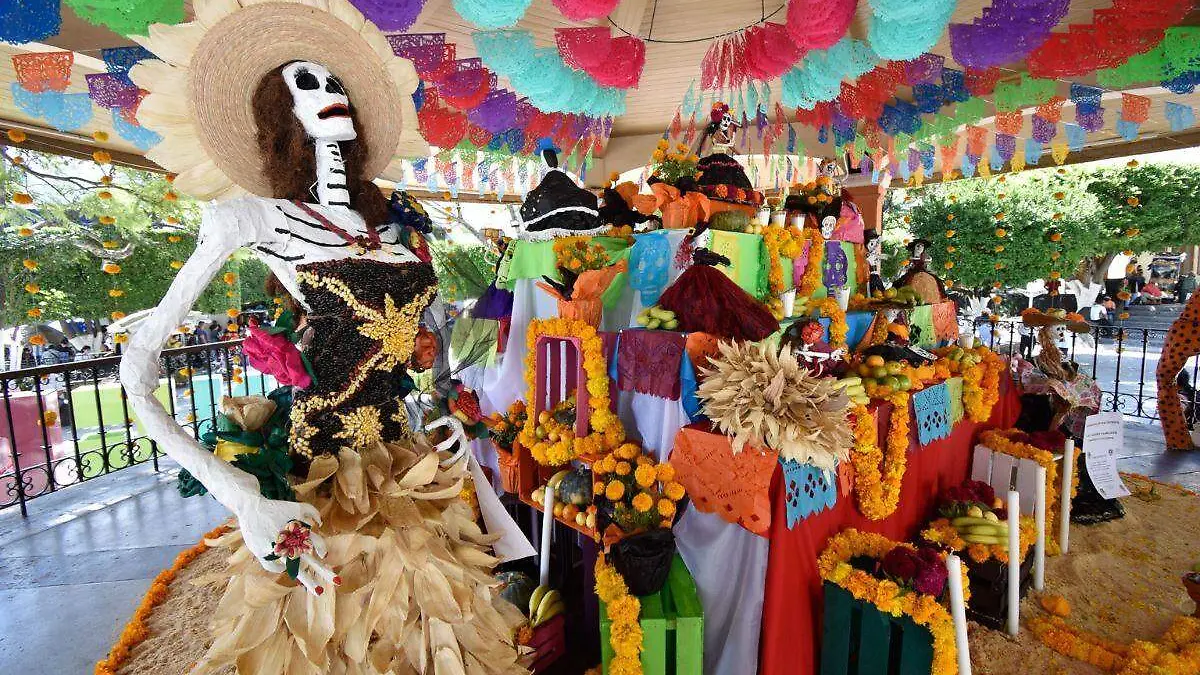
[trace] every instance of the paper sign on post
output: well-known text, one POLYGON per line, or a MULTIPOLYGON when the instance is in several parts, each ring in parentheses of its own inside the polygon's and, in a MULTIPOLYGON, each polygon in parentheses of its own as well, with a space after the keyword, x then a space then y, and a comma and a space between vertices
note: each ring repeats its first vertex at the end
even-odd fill
POLYGON ((1088 416, 1086 419, 1083 442, 1083 452, 1089 477, 1098 493, 1107 499, 1129 496, 1130 492, 1121 479, 1116 464, 1116 452, 1124 446, 1123 429, 1123 415, 1118 412, 1108 412, 1088 416))

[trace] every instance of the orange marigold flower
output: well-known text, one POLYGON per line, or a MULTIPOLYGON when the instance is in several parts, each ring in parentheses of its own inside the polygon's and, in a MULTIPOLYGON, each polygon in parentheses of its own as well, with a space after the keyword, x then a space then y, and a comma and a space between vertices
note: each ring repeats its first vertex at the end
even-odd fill
POLYGON ((100 177, 100 182, 104 185, 110 185, 114 182, 112 176, 104 175, 100 177))
POLYGON ((34 282, 30 282, 25 284, 24 289, 27 293, 34 294, 40 292, 40 285, 34 282))
POLYGON ((31 227, 22 227, 18 229, 18 235, 24 237, 28 237, 34 235, 34 231, 31 227))
POLYGON ((226 272, 223 276, 223 280, 227 285, 231 285, 235 283, 236 279, 236 274, 232 272, 226 272))
POLYGON ((117 298, 123 296, 124 292, 120 289, 113 288, 108 291, 108 295, 113 298, 117 298))
POLYGON ((648 512, 654 505, 654 500, 650 495, 644 492, 640 492, 632 499, 631 504, 638 512, 643 513, 648 512))
POLYGON ((97 195, 99 199, 106 200, 111 200, 113 197, 113 193, 107 190, 101 190, 97 195))
MULTIPOLYGON (((109 134, 105 131, 101 130, 97 130, 92 133, 93 139, 99 142, 105 142, 109 140, 109 134)), ((98 158, 97 161, 101 161, 98 158)), ((99 152, 104 152, 102 151, 96 151, 99 152)))
POLYGON ((176 260, 169 263, 171 268, 177 270, 181 269, 184 263, 181 261, 176 260))
POLYGON ((118 310, 111 312, 110 316, 113 321, 117 321, 125 317, 127 315, 123 312, 118 310))
POLYGON ((1062 240, 1062 234, 1058 232, 1054 232, 1049 235, 1050 241, 1054 242, 1058 242, 1062 240))
POLYGON ((111 262, 107 262, 103 264, 102 269, 103 272, 111 275, 115 275, 120 273, 122 268, 118 264, 111 262))
POLYGON ((18 205, 28 205, 32 204, 34 200, 28 193, 19 192, 12 195, 12 201, 18 205))
MULTIPOLYGON (((102 150, 97 150, 92 153, 93 160, 99 164, 109 164, 112 160, 111 154, 102 150)), ((95 132, 99 134, 104 132, 95 132)))
POLYGON ((40 308, 36 308, 27 309, 27 316, 34 319, 42 317, 43 312, 40 308))
POLYGON ((226 311, 226 315, 230 318, 236 318, 240 313, 239 309, 231 308, 226 311))
POLYGON ((114 343, 119 344, 124 344, 128 342, 128 334, 124 333, 120 333, 113 337, 114 343))
POLYGON ((115 224, 116 220, 114 216, 108 215, 103 215, 99 217, 99 222, 104 225, 110 225, 115 224))
POLYGON ((47 339, 43 335, 39 333, 31 336, 28 341, 31 344, 37 346, 43 346, 47 344, 47 339))
POLYGON ((27 135, 23 130, 12 128, 7 131, 7 136, 10 141, 14 143, 21 143, 27 140, 27 135))
POLYGON ((610 501, 615 502, 621 500, 625 493, 625 485, 619 481, 615 480, 608 484, 605 490, 605 497, 610 501))
POLYGON ((31 271, 35 271, 38 269, 39 265, 36 260, 30 259, 24 259, 22 263, 25 269, 31 271))
POLYGON ((1131 196, 1126 199, 1127 206, 1135 207, 1140 204, 1140 199, 1136 196, 1131 196))

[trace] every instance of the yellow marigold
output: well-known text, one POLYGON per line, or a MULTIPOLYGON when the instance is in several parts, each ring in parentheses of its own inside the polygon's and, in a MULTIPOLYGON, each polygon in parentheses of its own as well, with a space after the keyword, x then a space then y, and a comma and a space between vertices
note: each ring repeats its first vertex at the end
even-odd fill
POLYGON ((615 454, 618 458, 623 459, 630 460, 634 459, 641 454, 641 448, 635 443, 625 443, 618 447, 615 454))
POLYGON ((7 131, 7 136, 10 141, 14 143, 21 143, 28 139, 25 132, 19 129, 12 128, 7 131))
POLYGON ((615 473, 620 476, 624 476, 629 475, 632 470, 632 467, 629 462, 625 461, 621 461, 616 464, 615 473))
POLYGON ((177 270, 181 269, 183 265, 182 261, 175 260, 170 262, 169 264, 171 268, 177 270))
POLYGON ((235 283, 236 279, 236 274, 232 272, 226 272, 223 276, 223 280, 225 284, 231 285, 235 283))
POLYGON ((115 275, 121 273, 121 268, 118 264, 110 262, 103 263, 102 270, 103 272, 111 275, 115 275))
POLYGON ((1004 228, 997 228, 994 233, 996 237, 1002 238, 1006 236, 1007 232, 1004 228))
POLYGON ((1005 246, 1001 245, 996 245, 994 248, 994 252, 999 253, 1003 252, 1005 250, 1005 246))
POLYGON ((653 466, 649 464, 639 464, 634 473, 636 483, 641 487, 646 488, 651 486, 656 480, 656 472, 653 466))
POLYGON ((656 476, 659 481, 665 483, 673 481, 676 475, 676 472, 673 466, 668 463, 663 463, 656 466, 656 476))
POLYGON ((622 499, 625 493, 625 485, 619 481, 615 480, 608 483, 604 493, 606 498, 610 501, 616 502, 622 499))
POLYGON ((114 216, 108 215, 103 215, 99 217, 99 222, 103 225, 110 225, 114 224, 116 220, 114 216))
POLYGON ((103 190, 97 193, 98 198, 105 200, 109 200, 113 198, 112 192, 107 190, 103 190))
POLYGON ((665 158, 665 153, 661 150, 655 150, 652 155, 653 161, 659 163, 663 162, 665 158))
POLYGON ((13 203, 20 205, 29 205, 33 203, 33 199, 28 193, 15 193, 12 197, 13 203))
POLYGON ((947 221, 953 221, 955 218, 955 214, 951 213, 946 216, 947 221))
POLYGON ((955 246, 951 245, 946 247, 946 252, 951 254, 955 252, 956 252, 957 248, 955 246))
POLYGON ((664 518, 672 518, 676 511, 675 503, 669 499, 664 498, 657 501, 657 512, 664 518))
POLYGON ((593 485, 593 495, 598 496, 605 494, 605 484, 601 481, 596 481, 593 485))
MULTIPOLYGON (((111 163, 112 159, 111 154, 102 150, 97 150, 92 153, 93 160, 101 165, 111 163)), ((105 132, 98 132, 96 134, 101 134, 105 132)))
POLYGON ((1140 234, 1140 230, 1136 228, 1130 228, 1125 231, 1125 236, 1130 237, 1135 237, 1140 234))
POLYGON ((952 229, 949 229, 945 231, 945 236, 948 238, 952 238, 956 235, 956 230, 952 229))
POLYGON ((995 220, 999 221, 1003 221, 1004 220, 1006 216, 1005 212, 997 212, 994 216, 995 220))
POLYGON ((114 249, 119 246, 119 242, 112 240, 104 240, 102 243, 102 247, 106 249, 114 249))
POLYGON ((224 295, 228 298, 233 298, 236 294, 232 291, 227 291, 224 295))
POLYGON ((670 481, 665 484, 664 491, 665 495, 670 499, 674 501, 678 501, 684 497, 686 493, 686 491, 682 484, 675 481, 670 481))
POLYGON ((1057 260, 1061 257, 1061 253, 1057 251, 1055 251, 1051 253, 1051 260, 1057 260))
POLYGON ((1126 202, 1128 206, 1134 207, 1138 206, 1140 202, 1139 198, 1136 196, 1132 196, 1127 198, 1126 202))
POLYGON ((22 227, 18 229, 18 235, 24 237, 32 236, 34 234, 34 230, 30 227, 22 227))
MULTIPOLYGON (((97 130, 92 133, 92 138, 98 142, 105 142, 109 140, 109 134, 105 131, 101 130, 97 130)), ((101 161, 99 158, 95 161, 101 161)), ((102 152, 101 150, 96 152, 102 152)), ((106 155, 109 153, 103 153, 106 155)))
POLYGON ((108 291, 108 295, 113 298, 117 298, 123 296, 124 293, 123 290, 114 288, 108 291))
POLYGON ((638 512, 643 513, 648 512, 654 505, 654 500, 650 495, 644 492, 639 492, 632 500, 632 505, 638 512))
POLYGON ((43 335, 39 334, 34 334, 28 340, 30 344, 37 346, 43 346, 47 344, 47 340, 43 335))
POLYGON ((36 308, 27 309, 27 316, 34 319, 42 317, 43 312, 40 308, 36 308))
POLYGON ((953 261, 948 261, 944 263, 944 268, 947 270, 953 269, 953 268, 955 264, 953 261))
POLYGON ((35 294, 40 292, 40 285, 33 282, 25 283, 24 290, 31 294, 35 294))
POLYGON ((100 182, 104 185, 110 185, 114 182, 112 176, 104 175, 100 177, 100 182))
POLYGON ((173 191, 168 191, 164 193, 163 198, 166 201, 170 202, 174 202, 178 200, 178 195, 173 191))
POLYGON ((114 343, 119 344, 124 344, 128 342, 128 334, 124 333, 120 333, 113 337, 114 343))
POLYGON ((240 313, 240 311, 234 308, 231 308, 226 311, 226 315, 230 318, 236 318, 240 313))
POLYGON ((110 315, 111 319, 114 321, 120 320, 126 316, 125 312, 119 311, 113 311, 110 315))

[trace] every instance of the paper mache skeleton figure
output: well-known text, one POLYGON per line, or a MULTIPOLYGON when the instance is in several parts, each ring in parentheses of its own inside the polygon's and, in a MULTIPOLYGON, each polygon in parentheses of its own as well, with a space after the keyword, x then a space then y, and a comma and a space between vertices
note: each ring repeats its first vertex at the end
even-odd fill
POLYGON ((735 134, 742 126, 734 117, 728 104, 717 102, 713 106, 710 112, 710 122, 707 126, 704 136, 711 141, 712 153, 731 153, 735 142, 735 134))
POLYGON ((893 287, 911 286, 917 293, 924 304, 933 304, 941 302, 947 298, 943 281, 927 269, 929 261, 928 249, 933 244, 928 240, 918 238, 910 242, 907 247, 910 254, 909 265, 903 274, 893 283, 893 287))
MULTIPOLYGON (((501 557, 518 558, 535 553, 500 505, 470 452, 460 417, 474 424, 480 416, 477 405, 460 396, 452 412, 415 432, 404 398, 413 389, 406 371, 429 364, 420 323, 437 290, 434 268, 409 250, 404 224, 370 179, 395 173, 401 158, 428 152, 418 133, 412 96, 418 78, 411 63, 394 55, 381 33, 345 0, 246 2, 196 0, 194 23, 152 27, 149 37, 133 37, 164 60, 142 61, 130 75, 149 94, 139 111, 140 122, 165 137, 149 156, 178 175, 176 188, 202 198, 228 198, 207 206, 196 247, 154 313, 136 329, 121 364, 121 380, 147 433, 236 517, 238 528, 220 541, 231 550, 222 606, 210 629, 197 625, 198 638, 210 646, 190 673, 222 672, 234 665, 239 673, 393 672, 524 673, 512 636, 521 613, 495 595, 490 569, 501 557), (263 260, 303 312, 305 369, 295 346, 278 334, 255 331, 243 347, 252 363, 286 385, 269 403, 291 399, 290 411, 281 416, 291 471, 281 478, 295 499, 267 498, 263 481, 201 446, 157 401, 160 348, 234 251, 248 246, 263 260), (488 534, 482 532, 460 491, 473 478, 488 534), (450 438, 434 447, 423 432, 448 428, 450 438)), ((247 418, 228 407, 229 417, 252 435, 247 418)))

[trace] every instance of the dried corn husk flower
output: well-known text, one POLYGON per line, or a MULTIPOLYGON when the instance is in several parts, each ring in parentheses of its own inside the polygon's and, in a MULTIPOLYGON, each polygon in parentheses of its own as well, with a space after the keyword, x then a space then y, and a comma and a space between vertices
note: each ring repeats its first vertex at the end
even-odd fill
POLYGON ((781 458, 809 464, 825 470, 833 470, 837 462, 846 460, 854 441, 851 426, 845 423, 849 401, 834 385, 835 379, 816 377, 800 363, 791 351, 759 343, 739 343, 721 342, 718 354, 710 359, 708 368, 701 368, 702 380, 698 393, 703 402, 703 411, 722 432, 733 436, 733 453, 739 453, 746 444, 777 450, 781 458))

